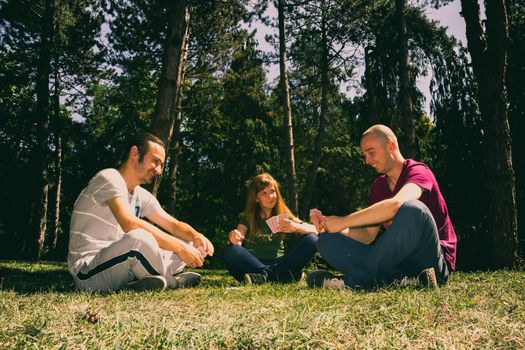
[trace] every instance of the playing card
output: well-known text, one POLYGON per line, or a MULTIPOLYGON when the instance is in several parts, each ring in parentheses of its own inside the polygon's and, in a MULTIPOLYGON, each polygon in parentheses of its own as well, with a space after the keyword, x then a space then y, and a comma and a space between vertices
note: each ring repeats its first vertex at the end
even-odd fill
POLYGON ((277 225, 279 229, 279 225, 280 223, 283 219, 287 219, 288 217, 288 215, 286 214, 281 214, 277 216, 277 225))
POLYGON ((274 216, 272 221, 275 232, 278 232, 279 224, 279 218, 276 216, 274 216))
POLYGON ((202 256, 203 258, 207 256, 208 254, 206 250, 201 246, 200 245, 197 249, 202 256))
POLYGON ((316 223, 320 222, 323 218, 323 215, 321 211, 315 208, 310 210, 310 217, 312 221, 312 222, 316 223))
POLYGON ((277 216, 273 216, 267 220, 266 221, 266 222, 272 231, 272 233, 280 232, 279 231, 279 215, 275 215, 277 216))
POLYGON ((288 215, 286 214, 281 214, 277 216, 279 219, 279 221, 283 219, 287 219, 288 217, 288 215))
POLYGON ((280 220, 289 217, 285 214, 281 214, 272 217, 266 220, 266 221, 272 232, 272 233, 276 233, 279 232, 279 224, 280 220))
POLYGON ((276 217, 270 217, 270 218, 266 220, 266 222, 270 228, 272 232, 272 233, 276 233, 277 232, 276 229, 275 220, 274 218, 276 217))
POLYGON ((272 224, 273 232, 274 233, 278 232, 279 220, 277 216, 273 216, 271 219, 272 224))

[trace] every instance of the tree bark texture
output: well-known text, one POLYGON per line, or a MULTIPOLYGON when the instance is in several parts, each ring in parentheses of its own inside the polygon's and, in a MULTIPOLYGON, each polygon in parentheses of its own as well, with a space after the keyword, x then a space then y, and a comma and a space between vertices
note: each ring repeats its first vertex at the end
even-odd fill
POLYGON ((367 98, 367 102, 368 108, 363 123, 365 128, 378 123, 382 119, 381 104, 378 92, 378 81, 374 64, 373 56, 374 48, 368 45, 365 49, 365 74, 364 72, 367 98))
MULTIPOLYGON (((164 53, 161 73, 158 85, 158 90, 150 131, 164 142, 168 150, 172 136, 174 127, 174 118, 178 91, 181 87, 181 82, 184 38, 189 22, 189 3, 185 0, 179 0, 175 1, 169 1, 167 10, 168 32, 164 48, 164 53)), ((152 191, 155 195, 160 184, 161 179, 157 178, 152 185, 152 191)))
POLYGON ((486 27, 484 31, 480 19, 480 10, 477 0, 461 0, 462 12, 466 25, 466 35, 474 73, 478 86, 478 97, 480 110, 484 125, 484 131, 487 144, 489 196, 489 232, 491 236, 492 268, 511 268, 516 266, 518 262, 518 237, 515 182, 515 175, 513 170, 510 129, 508 119, 505 86, 505 77, 508 36, 507 18, 505 4, 503 0, 486 1, 486 27))
POLYGON ((176 108, 174 109, 173 126, 174 133, 169 148, 169 157, 170 161, 169 172, 168 201, 167 205, 168 207, 169 213, 174 213, 176 205, 177 171, 178 171, 178 159, 180 151, 181 139, 182 109, 182 93, 184 84, 185 70, 188 53, 189 43, 189 19, 190 21, 189 7, 186 7, 187 14, 186 17, 186 27, 184 35, 183 48, 183 52, 181 64, 180 87, 177 92, 176 101, 176 108))
POLYGON ((401 129, 400 140, 400 148, 404 155, 411 158, 416 157, 416 152, 415 125, 412 101, 411 96, 411 82, 409 68, 408 43, 405 16, 405 6, 406 0, 395 0, 396 9, 399 55, 399 104, 401 119, 395 129, 401 129))
POLYGON ((55 188, 56 186, 55 197, 55 212, 53 228, 52 235, 53 233, 52 247, 51 247, 54 251, 57 247, 60 229, 60 212, 61 198, 62 176, 62 137, 59 133, 56 137, 55 147, 56 147, 55 153, 56 171, 56 180, 55 188))
POLYGON ((48 165, 49 109, 49 78, 51 71, 51 51, 53 43, 54 31, 54 15, 55 7, 54 0, 46 0, 44 4, 44 12, 42 17, 40 50, 37 71, 36 93, 37 97, 36 115, 37 121, 37 141, 32 159, 34 172, 36 179, 34 187, 34 199, 31 207, 29 223, 29 234, 30 240, 28 246, 28 254, 30 259, 40 260, 43 254, 45 236, 47 219, 48 197, 48 186, 49 182, 48 165))
POLYGON ((323 15, 321 19, 321 49, 322 53, 321 60, 321 104, 320 108, 318 129, 315 144, 312 162, 309 171, 301 208, 302 212, 302 217, 306 218, 307 216, 314 187, 317 179, 317 172, 320 162, 322 154, 322 150, 324 145, 324 137, 326 130, 326 117, 328 106, 328 94, 329 84, 330 84, 328 75, 329 65, 329 55, 328 40, 326 30, 326 20, 323 15))
POLYGON ((54 106, 54 118, 55 154, 55 205, 53 226, 51 231, 52 233, 52 244, 51 249, 55 250, 57 246, 60 229, 60 209, 61 197, 62 175, 62 140, 60 118, 60 79, 58 65, 55 69, 54 106))
POLYGON ((280 78, 282 100, 285 122, 285 154, 287 155, 288 181, 288 203, 292 212, 298 215, 298 201, 295 159, 295 154, 293 128, 293 123, 289 88, 287 70, 286 64, 287 64, 285 27, 284 0, 278 0, 278 15, 279 37, 279 56, 280 78))

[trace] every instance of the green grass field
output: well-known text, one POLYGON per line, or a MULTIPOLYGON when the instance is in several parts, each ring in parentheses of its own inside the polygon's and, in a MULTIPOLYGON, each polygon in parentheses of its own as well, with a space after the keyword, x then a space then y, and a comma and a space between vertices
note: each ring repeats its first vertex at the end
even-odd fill
POLYGON ((364 349, 404 349, 409 348, 430 349, 525 349, 525 272, 454 273, 446 286, 437 291, 417 289, 413 287, 383 289, 371 292, 309 290, 303 282, 290 285, 243 286, 237 283, 224 271, 203 270, 204 281, 201 287, 194 289, 139 293, 131 291, 104 294, 76 292, 64 263, 33 263, 0 261, 0 349, 364 349))

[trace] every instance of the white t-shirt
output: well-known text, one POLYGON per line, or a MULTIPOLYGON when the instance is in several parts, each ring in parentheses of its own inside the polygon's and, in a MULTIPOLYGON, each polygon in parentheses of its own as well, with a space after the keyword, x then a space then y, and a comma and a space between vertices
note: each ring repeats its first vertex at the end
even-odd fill
POLYGON ((68 268, 73 275, 77 275, 84 263, 88 264, 100 250, 108 246, 123 237, 124 233, 110 209, 107 203, 108 200, 117 197, 122 197, 127 205, 129 212, 138 217, 144 217, 161 210, 159 202, 151 193, 139 186, 135 187, 133 193, 129 193, 124 179, 116 169, 104 169, 94 176, 80 194, 75 203, 71 219, 68 258, 68 268))

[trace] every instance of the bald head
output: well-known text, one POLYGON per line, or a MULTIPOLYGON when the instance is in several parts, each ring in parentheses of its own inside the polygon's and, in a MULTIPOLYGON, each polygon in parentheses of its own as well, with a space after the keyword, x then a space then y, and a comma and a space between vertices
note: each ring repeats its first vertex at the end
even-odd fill
POLYGON ((364 132, 361 137, 360 144, 366 163, 374 168, 379 173, 391 175, 393 171, 399 170, 403 166, 404 159, 399 150, 396 136, 391 129, 384 125, 377 124, 371 127, 364 132))
POLYGON ((366 137, 371 135, 375 136, 380 143, 384 145, 390 141, 394 141, 397 147, 398 143, 397 138, 393 132, 390 128, 384 125, 380 124, 377 124, 372 126, 363 133, 361 137, 361 141, 366 137))

